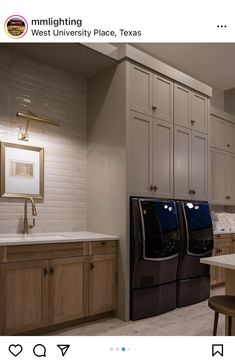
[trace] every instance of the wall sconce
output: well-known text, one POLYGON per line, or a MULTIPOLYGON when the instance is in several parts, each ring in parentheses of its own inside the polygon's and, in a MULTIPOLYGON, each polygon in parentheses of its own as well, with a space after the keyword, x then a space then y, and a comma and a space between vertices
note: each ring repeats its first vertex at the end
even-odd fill
POLYGON ((61 126, 61 123, 57 121, 45 119, 37 116, 31 112, 29 111, 26 115, 26 113, 17 112, 15 117, 19 117, 27 120, 26 128, 24 132, 20 131, 18 134, 18 140, 27 141, 29 140, 29 133, 28 135, 29 123, 31 121, 37 121, 46 124, 48 124, 56 126, 61 126))

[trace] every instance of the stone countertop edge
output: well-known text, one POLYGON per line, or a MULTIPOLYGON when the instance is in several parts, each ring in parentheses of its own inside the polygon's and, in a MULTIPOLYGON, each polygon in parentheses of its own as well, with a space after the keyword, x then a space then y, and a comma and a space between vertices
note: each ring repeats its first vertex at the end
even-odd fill
POLYGON ((213 231, 213 234, 216 235, 231 234, 235 234, 235 231, 213 231))
POLYGON ((25 236, 21 234, 0 234, 0 247, 5 246, 13 246, 41 244, 63 243, 86 242, 119 240, 118 236, 100 233, 94 232, 89 232, 83 231, 81 232, 64 232, 48 233, 44 233, 30 234, 25 236), (20 238, 17 240, 11 239, 13 238, 20 238), (40 239, 41 236, 44 239, 40 239))
POLYGON ((226 255, 216 256, 211 257, 201 258, 200 261, 201 263, 213 266, 221 267, 222 268, 231 269, 235 271, 235 254, 230 254, 226 255))

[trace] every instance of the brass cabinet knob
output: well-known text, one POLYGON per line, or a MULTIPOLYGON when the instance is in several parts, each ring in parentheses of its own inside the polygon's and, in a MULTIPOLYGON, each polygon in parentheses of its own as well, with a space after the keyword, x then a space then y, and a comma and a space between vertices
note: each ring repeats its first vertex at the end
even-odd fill
POLYGON ((55 272, 55 271, 54 267, 50 267, 50 273, 52 276, 55 272))
POLYGON ((153 185, 150 185, 149 187, 150 191, 153 191, 153 185))
POLYGON ((95 267, 94 263, 91 263, 90 265, 90 269, 93 270, 95 267))
POLYGON ((195 124, 195 120, 192 120, 191 118, 191 124, 194 125, 195 124))
POLYGON ((44 276, 47 276, 48 274, 48 269, 45 267, 43 271, 44 276))
POLYGON ((231 198, 231 197, 227 195, 226 196, 226 200, 232 199, 231 198))
POLYGON ((230 147, 230 144, 227 144, 227 147, 230 147))
POLYGON ((155 184, 153 187, 153 191, 155 192, 159 189, 158 188, 155 184))
POLYGON ((157 106, 153 105, 152 106, 152 110, 155 111, 157 110, 157 106))

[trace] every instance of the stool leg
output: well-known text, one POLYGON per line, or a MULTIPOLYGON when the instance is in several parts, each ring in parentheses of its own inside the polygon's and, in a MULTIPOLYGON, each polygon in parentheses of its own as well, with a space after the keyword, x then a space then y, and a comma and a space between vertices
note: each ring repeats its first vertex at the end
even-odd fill
POLYGON ((228 336, 231 336, 232 332, 232 317, 230 316, 228 316, 228 336))
POLYGON ((217 334, 217 329, 218 323, 219 313, 217 312, 215 312, 214 319, 213 334, 213 336, 216 336, 217 334))

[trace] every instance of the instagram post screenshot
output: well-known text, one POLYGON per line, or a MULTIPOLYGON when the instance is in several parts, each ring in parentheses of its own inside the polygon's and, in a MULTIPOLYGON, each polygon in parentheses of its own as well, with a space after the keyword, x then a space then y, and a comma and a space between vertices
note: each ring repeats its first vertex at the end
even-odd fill
POLYGON ((111 2, 104 0, 81 3, 71 0, 54 4, 44 0, 39 3, 1 0, 0 26, 0 359, 6 361, 109 360, 142 360, 147 357, 162 360, 174 359, 184 361, 231 360, 234 354, 235 318, 235 33, 232 1, 202 1, 192 4, 184 0, 111 2))

